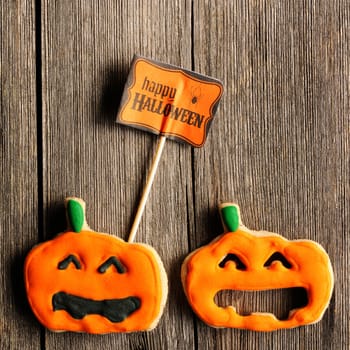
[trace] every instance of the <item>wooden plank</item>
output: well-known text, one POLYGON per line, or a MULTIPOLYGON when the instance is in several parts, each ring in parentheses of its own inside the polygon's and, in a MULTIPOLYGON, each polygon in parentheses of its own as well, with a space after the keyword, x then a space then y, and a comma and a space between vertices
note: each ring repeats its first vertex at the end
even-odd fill
MULTIPOLYGON (((346 272, 349 255, 349 145, 349 10, 345 1, 333 2, 267 2, 217 3, 199 1, 193 4, 194 69, 224 80, 226 93, 204 150, 195 150, 193 165, 189 147, 171 142, 167 145, 137 238, 154 246, 163 258, 169 277, 170 297, 159 327, 151 333, 99 336, 46 333, 45 348, 175 348, 224 349, 228 348, 349 349, 349 278, 346 272), (328 250, 335 270, 336 286, 330 307, 320 324, 297 329, 266 334, 232 330, 213 330, 197 320, 193 329, 193 316, 185 300, 179 281, 180 264, 188 251, 204 244, 221 232, 215 204, 224 200, 234 200, 241 204, 244 223, 249 227, 279 232, 289 239, 310 238, 319 242, 328 250)), ((131 57, 135 52, 191 68, 191 2, 179 1, 169 7, 157 3, 142 5, 131 2, 46 2, 42 4, 43 144, 43 168, 38 171, 37 142, 36 97, 35 75, 34 2, 20 2, 0 5, 1 27, 5 29, 1 38, 1 153, 3 200, 1 204, 2 219, 0 248, 4 253, 1 260, 1 348, 40 348, 40 328, 26 304, 21 273, 25 253, 38 239, 38 173, 43 172, 45 238, 50 238, 65 228, 62 201, 66 195, 80 195, 87 201, 89 222, 93 228, 126 238, 156 143, 154 136, 114 124, 116 109, 131 57)), ((243 295, 242 299, 248 309, 265 304, 280 314, 286 306, 286 294, 243 295)))
POLYGON ((0 165, 2 173, 0 184, 2 190, 1 201, 0 249, 1 253, 0 266, 0 301, 0 349, 38 349, 40 345, 40 333, 38 328, 32 329, 34 319, 26 299, 22 273, 25 254, 38 240, 37 153, 36 91, 35 58, 35 1, 21 1, 11 2, 1 2, 0 9, 1 32, 0 43, 0 73, 1 79, 0 92, 1 96, 0 113, 0 138, 1 142, 0 165))
MULTIPOLYGON (((59 1, 42 0, 43 71, 44 169, 44 201, 46 238, 50 238, 65 227, 62 200, 69 195, 81 196, 87 203, 88 221, 91 227, 101 232, 109 232, 126 240, 157 142, 156 136, 115 124, 117 108, 130 63, 134 53, 140 54, 174 64, 191 68, 191 34, 190 1, 174 1, 171 6, 163 2, 115 1, 59 1)), ((93 349, 117 348, 124 349, 190 349, 194 347, 191 313, 186 304, 179 281, 180 265, 184 252, 188 251, 188 228, 191 223, 192 204, 186 200, 192 196, 191 168, 191 148, 168 140, 136 240, 150 244, 160 253, 169 277, 169 300, 159 325, 154 331, 147 333, 108 335, 101 337, 70 333, 58 334, 46 332, 46 349, 72 349, 76 348, 93 349)))
MULTIPOLYGON (((207 243, 222 231, 216 209, 217 202, 234 201, 240 204, 244 223, 250 228, 268 230, 281 233, 288 239, 309 238, 321 243, 329 253, 335 272, 336 286, 330 306, 321 322, 315 325, 284 331, 265 333, 223 329, 211 329, 198 320, 198 349, 349 349, 349 277, 346 273, 349 259, 349 178, 350 174, 349 163, 349 9, 347 1, 314 1, 306 3, 302 1, 253 1, 231 2, 194 1, 194 69, 222 79, 227 90, 204 151, 195 151, 194 165, 196 230, 191 234, 191 249, 207 243)), ((283 312, 284 300, 272 293, 264 297, 245 293, 242 297, 247 305, 267 303, 272 310, 283 312)))

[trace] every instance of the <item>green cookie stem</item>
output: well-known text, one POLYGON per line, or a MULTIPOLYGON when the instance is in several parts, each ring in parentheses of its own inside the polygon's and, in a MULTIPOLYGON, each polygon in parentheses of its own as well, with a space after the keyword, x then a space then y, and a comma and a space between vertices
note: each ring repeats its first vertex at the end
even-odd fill
POLYGON ((67 212, 69 221, 73 231, 77 233, 81 232, 83 226, 85 221, 85 215, 83 206, 77 201, 73 199, 69 199, 67 205, 67 212))
POLYGON ((232 204, 223 204, 220 209, 221 217, 224 225, 230 233, 231 232, 235 232, 239 227, 240 223, 240 219, 239 210, 237 206, 232 204))

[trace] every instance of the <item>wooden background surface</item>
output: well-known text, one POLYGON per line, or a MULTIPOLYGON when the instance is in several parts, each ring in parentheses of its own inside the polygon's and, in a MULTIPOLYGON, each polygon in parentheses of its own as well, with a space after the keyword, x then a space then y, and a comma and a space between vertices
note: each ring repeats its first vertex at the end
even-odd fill
MULTIPOLYGON (((1 349, 316 349, 349 349, 349 302, 350 166, 349 162, 350 14, 348 0, 283 1, 279 0, 203 1, 196 0, 104 1, 4 0, 0 4, 1 32, 1 115, 0 124, 1 156, 0 327, 1 349), (116 113, 131 59, 135 53, 184 67, 221 79, 226 89, 206 144, 202 150, 168 140, 136 240, 154 246, 163 259, 169 278, 169 298, 159 326, 150 333, 94 335, 67 333, 55 334, 40 327, 27 304, 22 279, 22 268, 25 255, 34 244, 51 238, 66 227, 62 201, 68 195, 82 196, 87 203, 88 220, 92 228, 126 238, 137 206, 157 140, 154 135, 115 124, 116 113), (249 227, 279 232, 289 239, 310 238, 322 244, 329 253, 335 272, 335 289, 329 308, 319 324, 269 333, 260 333, 231 329, 211 329, 196 318, 188 306, 180 284, 180 265, 185 256, 193 249, 207 243, 222 231, 217 212, 217 203, 225 200, 240 203, 244 223, 249 227)), ((258 310, 263 306, 282 314, 291 295, 273 292, 251 296, 242 292, 237 301, 247 310, 258 310)))

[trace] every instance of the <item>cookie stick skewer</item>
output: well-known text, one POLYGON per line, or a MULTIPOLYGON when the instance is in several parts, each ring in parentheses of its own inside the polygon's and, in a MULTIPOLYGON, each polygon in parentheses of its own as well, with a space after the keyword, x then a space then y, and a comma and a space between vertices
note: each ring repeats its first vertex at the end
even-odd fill
POLYGON ((155 154, 152 163, 150 171, 148 175, 144 189, 137 210, 129 235, 128 242, 130 243, 134 241, 141 219, 147 201, 156 173, 166 140, 166 136, 160 136, 155 154))

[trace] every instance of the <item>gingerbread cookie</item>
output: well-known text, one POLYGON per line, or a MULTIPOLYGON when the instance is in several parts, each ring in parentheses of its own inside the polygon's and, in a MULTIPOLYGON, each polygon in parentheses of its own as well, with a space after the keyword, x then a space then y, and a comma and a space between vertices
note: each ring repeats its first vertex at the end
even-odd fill
POLYGON ((321 319, 329 303, 332 294, 334 281, 331 264, 328 256, 324 249, 314 241, 306 240, 300 240, 290 241, 277 234, 264 231, 253 231, 242 225, 238 206, 233 204, 225 203, 220 208, 221 217, 227 232, 220 236, 209 244, 192 252, 183 262, 181 274, 184 290, 190 305, 197 315, 210 326, 215 327, 239 328, 260 331, 271 331, 283 328, 290 328, 317 322, 321 319), (289 288, 300 287, 306 291, 308 300, 306 306, 290 311, 287 319, 280 320, 270 313, 254 313, 244 316, 237 313, 234 306, 220 307, 215 303, 214 298, 218 292, 225 290, 250 291, 258 291, 289 288))
POLYGON ((25 285, 30 306, 38 319, 46 327, 55 331, 69 331, 95 333, 125 332, 151 330, 157 325, 163 311, 167 295, 167 278, 161 259, 153 248, 145 244, 129 243, 113 236, 92 231, 85 222, 85 204, 80 198, 68 198, 65 202, 70 225, 70 229, 51 240, 40 244, 32 249, 26 258, 24 270, 25 285))

